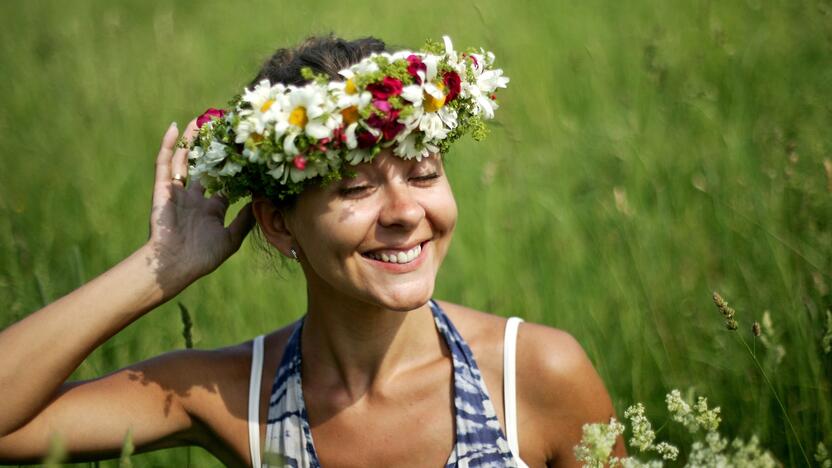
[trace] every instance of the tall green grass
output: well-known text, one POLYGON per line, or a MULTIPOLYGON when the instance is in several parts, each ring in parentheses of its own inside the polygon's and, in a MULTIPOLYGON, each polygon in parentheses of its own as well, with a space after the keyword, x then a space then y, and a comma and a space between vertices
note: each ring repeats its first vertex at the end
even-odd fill
MULTIPOLYGON (((717 289, 736 307, 740 330, 751 340, 750 326, 768 310, 785 357, 777 364, 771 348, 750 340, 806 447, 832 439, 831 357, 820 348, 826 311, 832 306, 832 167, 832 104, 832 4, 816 0, 641 2, 586 1, 376 2, 71 2, 19 0, 3 4, 6 21, 0 33, 0 322, 3 327, 84 283, 130 253, 145 241, 154 156, 163 132, 172 119, 182 124, 209 106, 222 105, 246 83, 274 48, 292 44, 310 34, 333 31, 348 38, 374 34, 395 45, 418 47, 425 38, 450 34, 459 48, 474 44, 491 49, 512 81, 503 97, 497 125, 487 143, 460 142, 447 160, 461 214, 455 240, 439 278, 436 296, 499 314, 513 314, 570 331, 587 349, 620 409, 637 400, 659 409, 668 389, 692 387, 724 409, 723 432, 747 437, 754 432, 785 465, 801 465, 803 458, 772 393, 736 336, 725 330, 710 300, 717 289)), ((304 286, 297 270, 276 276, 255 249, 244 248, 216 272, 193 285, 177 299, 191 312, 193 346, 206 349, 236 343, 288 323, 305 311, 304 286)), ((104 344, 77 371, 74 378, 89 378, 184 345, 177 303, 172 300, 104 344)), ((203 450, 175 449, 132 457, 136 465, 181 465, 190 454, 192 467, 218 464, 203 450)))

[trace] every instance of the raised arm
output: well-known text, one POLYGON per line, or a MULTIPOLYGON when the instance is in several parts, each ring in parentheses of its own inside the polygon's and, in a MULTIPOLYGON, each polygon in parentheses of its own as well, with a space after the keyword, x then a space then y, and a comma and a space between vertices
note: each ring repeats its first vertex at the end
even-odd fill
MULTIPOLYGON (((140 373, 154 374, 158 383, 175 376, 188 365, 188 353, 171 355, 89 382, 65 383, 67 378, 95 348, 144 314, 173 297, 195 280, 212 271, 237 250, 254 221, 247 205, 228 228, 223 225, 228 203, 220 196, 205 198, 199 183, 192 183, 186 188, 181 181, 171 179, 174 174, 187 174, 187 150, 175 148, 178 131, 173 123, 166 132, 157 158, 150 221, 150 236, 146 244, 124 260, 87 284, 0 332, 0 428, 0 460, 27 459, 41 455, 46 449, 43 431, 60 433, 68 447, 93 447, 95 453, 105 454, 120 446, 124 433, 115 431, 134 423, 135 440, 165 445, 164 439, 191 424, 176 401, 167 401, 168 412, 147 407, 169 398, 159 385, 138 385, 134 377, 140 373)), ((195 121, 188 126, 187 137, 195 131, 195 121)))

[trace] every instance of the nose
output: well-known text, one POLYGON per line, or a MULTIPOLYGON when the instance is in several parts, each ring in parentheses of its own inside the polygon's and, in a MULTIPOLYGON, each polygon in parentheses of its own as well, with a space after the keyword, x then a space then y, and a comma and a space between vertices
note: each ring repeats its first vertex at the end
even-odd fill
POLYGON ((384 204, 379 214, 379 224, 385 227, 398 227, 406 230, 416 227, 422 221, 425 216, 425 210, 421 203, 414 197, 413 188, 404 181, 392 181, 385 186, 385 197, 384 204))

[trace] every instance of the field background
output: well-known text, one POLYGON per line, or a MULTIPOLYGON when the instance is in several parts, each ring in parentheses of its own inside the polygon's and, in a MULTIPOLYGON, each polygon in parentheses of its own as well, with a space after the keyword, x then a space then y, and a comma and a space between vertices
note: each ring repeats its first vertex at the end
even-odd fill
MULTIPOLYGON (((483 145, 463 140, 450 153, 449 170, 461 213, 456 237, 439 279, 437 297, 504 315, 512 314, 567 330, 582 343, 607 384, 620 413, 634 401, 643 401, 658 427, 667 421, 663 397, 671 388, 693 389, 723 408, 723 433, 746 438, 755 433, 786 466, 803 465, 803 457, 772 394, 738 336, 744 336, 780 394, 810 459, 818 442, 832 438, 832 356, 821 347, 832 282, 832 3, 813 0, 684 1, 589 1, 347 2, 185 1, 181 2, 17 1, 0 4, 5 21, 0 35, 0 328, 74 289, 125 257, 145 241, 154 158, 163 132, 173 119, 183 125, 206 107, 222 105, 246 83, 275 48, 294 44, 310 34, 334 32, 348 39, 373 34, 396 46, 419 47, 425 39, 450 34, 458 49, 471 45, 490 48, 511 80, 490 138, 483 145), (716 289, 737 309, 740 330, 728 332, 710 298, 716 289), (767 346, 752 337, 749 327, 768 310, 774 327, 767 346), (778 363, 776 345, 786 352, 778 363)), ((177 301, 187 306, 193 315, 196 348, 213 348, 240 342, 295 320, 304 310, 304 287, 298 270, 287 268, 277 274, 250 244, 217 271, 105 343, 77 371, 74 378, 91 378, 184 345, 177 301)), ((134 457, 136 466, 219 466, 203 449, 168 450, 134 457)), ((660 430, 660 438, 684 442, 688 436, 674 424, 660 430)))

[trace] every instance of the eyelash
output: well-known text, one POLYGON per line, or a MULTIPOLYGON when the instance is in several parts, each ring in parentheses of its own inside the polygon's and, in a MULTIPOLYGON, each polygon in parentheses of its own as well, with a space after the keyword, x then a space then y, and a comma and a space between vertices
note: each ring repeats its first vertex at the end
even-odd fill
MULTIPOLYGON (((370 188, 370 185, 361 185, 353 187, 347 187, 340 190, 341 195, 345 196, 356 195, 370 188)), ((439 173, 435 172, 427 175, 413 177, 410 179, 420 182, 427 182, 439 178, 439 173)))
POLYGON ((435 179, 439 177, 439 173, 435 172, 433 173, 421 176, 413 177, 414 180, 421 181, 427 181, 435 179))

